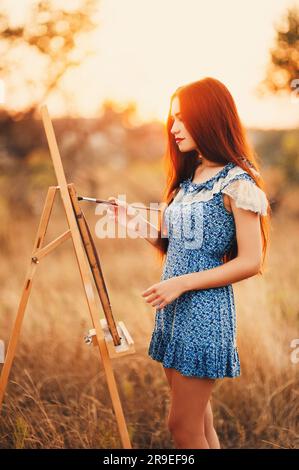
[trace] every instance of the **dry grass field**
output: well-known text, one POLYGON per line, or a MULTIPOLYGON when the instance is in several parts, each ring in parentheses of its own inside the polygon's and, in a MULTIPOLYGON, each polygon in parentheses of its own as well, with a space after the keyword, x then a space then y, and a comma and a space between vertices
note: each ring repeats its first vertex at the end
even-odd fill
MULTIPOLYGON (((0 419, 0 448, 121 448, 121 443, 98 350, 84 343, 84 335, 92 327, 72 244, 69 239, 53 253, 43 259, 38 267, 25 317, 15 360, 13 365, 0 419)), ((285 194, 285 199, 272 220, 272 237, 266 273, 234 284, 238 329, 238 346, 241 363, 241 377, 218 379, 212 397, 215 425, 222 448, 299 448, 299 364, 291 361, 291 340, 298 338, 299 242, 298 234, 299 216, 295 203, 298 194, 285 194)), ((169 390, 162 366, 146 354, 154 322, 154 310, 141 296, 142 291, 159 280, 161 270, 152 246, 142 239, 94 239, 99 253, 115 319, 124 321, 135 342, 136 354, 113 359, 113 366, 133 448, 175 448, 166 424, 169 402, 169 390)), ((1 229, 7 241, 0 254, 1 267, 0 280, 1 337, 7 343, 15 316, 38 224, 40 206, 35 216, 5 217, 1 229)), ((88 196, 106 197, 127 192, 127 201, 145 201, 140 168, 130 174, 131 180, 123 178, 120 192, 118 185, 100 186, 96 194, 88 196), (138 182, 139 192, 129 184, 132 179, 138 182)), ((52 215, 46 242, 59 235, 66 227, 59 201, 52 215)), ((161 180, 148 171, 147 186, 158 199, 161 180)), ((93 235, 97 216, 93 209, 83 204, 93 235)), ((41 205, 47 190, 41 194, 41 205)), ((99 305, 99 316, 104 316, 99 305)))

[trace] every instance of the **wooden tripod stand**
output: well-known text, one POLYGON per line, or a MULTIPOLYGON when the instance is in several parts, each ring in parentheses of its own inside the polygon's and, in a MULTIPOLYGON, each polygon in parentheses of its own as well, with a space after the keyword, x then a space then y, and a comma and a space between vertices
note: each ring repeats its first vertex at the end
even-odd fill
POLYGON ((87 223, 79 203, 74 184, 67 184, 53 128, 46 106, 41 106, 41 112, 44 126, 56 175, 59 186, 53 186, 49 187, 41 217, 28 270, 26 276, 17 314, 8 346, 0 378, 0 409, 1 409, 9 375, 15 354, 27 303, 30 295, 34 275, 40 260, 46 256, 67 239, 72 239, 82 281, 93 327, 86 338, 86 342, 91 342, 98 347, 103 366, 123 448, 132 448, 124 416, 110 358, 134 353, 134 343, 123 322, 115 323, 97 252, 87 223), (43 244, 55 197, 58 191, 61 196, 69 228, 69 229, 44 247, 43 244), (92 281, 94 281, 106 318, 100 320, 95 300, 92 281))

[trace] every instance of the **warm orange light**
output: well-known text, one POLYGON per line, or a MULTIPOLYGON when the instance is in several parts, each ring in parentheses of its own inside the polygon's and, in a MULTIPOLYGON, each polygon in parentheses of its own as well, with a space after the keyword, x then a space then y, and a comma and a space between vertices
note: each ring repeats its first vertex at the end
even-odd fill
MULTIPOLYGON (((67 110, 55 95, 47 102, 52 115, 64 113, 89 117, 98 113, 102 102, 107 99, 122 103, 137 102, 138 118, 142 120, 151 119, 166 120, 170 96, 179 85, 210 76, 223 81, 234 96, 240 115, 246 126, 269 127, 289 127, 298 124, 298 105, 293 103, 290 96, 261 99, 255 95, 255 87, 263 79, 275 33, 274 26, 292 4, 292 0, 254 0, 247 2, 209 0, 188 0, 184 2, 177 0, 100 0, 98 17, 99 29, 88 41, 98 53, 86 61, 79 69, 75 69, 65 77, 64 85, 70 98, 67 110)), ((26 13, 32 0, 3 0, 11 12, 12 17, 26 13)), ((19 86, 17 91, 10 99, 15 105, 24 101, 25 87, 19 86)), ((66 4, 77 6, 78 0, 69 0, 66 4)))

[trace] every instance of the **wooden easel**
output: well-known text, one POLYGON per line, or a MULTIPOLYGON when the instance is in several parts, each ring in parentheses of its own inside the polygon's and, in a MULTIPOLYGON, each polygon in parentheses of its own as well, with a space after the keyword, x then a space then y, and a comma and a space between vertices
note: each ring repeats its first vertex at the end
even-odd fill
POLYGON ((0 378, 0 411, 1 409, 11 367, 13 362, 24 316, 32 285, 34 275, 40 260, 50 253, 65 240, 72 239, 93 327, 84 341, 95 344, 98 348, 104 369, 123 448, 131 448, 130 440, 110 359, 122 355, 134 353, 134 343, 123 322, 115 323, 97 252, 84 215, 79 204, 74 184, 67 184, 51 120, 45 105, 41 108, 41 114, 59 187, 53 186, 49 187, 41 217, 28 270, 26 276, 17 314, 8 346, 0 378), (54 201, 56 192, 60 193, 65 211, 69 229, 44 247, 43 244, 54 201), (100 319, 95 301, 92 278, 96 287, 106 319, 100 319))

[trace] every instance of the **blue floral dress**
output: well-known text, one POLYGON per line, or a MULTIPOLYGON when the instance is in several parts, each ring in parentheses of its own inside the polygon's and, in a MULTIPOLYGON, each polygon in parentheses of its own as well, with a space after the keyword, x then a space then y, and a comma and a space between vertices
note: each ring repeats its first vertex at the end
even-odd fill
MULTIPOLYGON (((266 215, 268 203, 265 193, 257 186, 253 178, 244 169, 230 161, 213 177, 203 183, 193 183, 191 177, 183 181, 176 196, 164 211, 163 222, 169 242, 162 273, 161 280, 194 272, 210 269, 223 264, 221 258, 230 248, 236 238, 235 224, 233 214, 224 207, 223 194, 227 194, 235 200, 236 206, 266 215)), ((221 287, 187 291, 163 308, 156 308, 155 324, 148 350, 149 357, 160 362, 167 368, 174 368, 185 376, 217 378, 241 376, 240 363, 236 339, 236 317, 233 286, 229 284, 221 287)))

